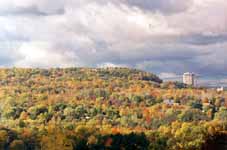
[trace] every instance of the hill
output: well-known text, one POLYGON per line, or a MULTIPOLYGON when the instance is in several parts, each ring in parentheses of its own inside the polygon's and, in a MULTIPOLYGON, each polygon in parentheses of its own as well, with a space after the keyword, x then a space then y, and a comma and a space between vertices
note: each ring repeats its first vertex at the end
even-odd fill
POLYGON ((29 80, 33 79, 38 76, 42 77, 48 77, 52 79, 57 79, 61 77, 72 78, 76 80, 85 80, 90 79, 88 80, 97 79, 109 80, 116 79, 139 80, 150 81, 151 81, 159 83, 162 83, 162 80, 154 74, 142 71, 136 69, 120 68, 70 68, 62 69, 58 68, 48 69, 21 69, 15 68, 13 69, 2 69, 1 71, 1 75, 0 77, 2 82, 7 81, 12 81, 9 79, 14 78, 17 80, 29 80))
POLYGON ((49 69, 26 69, 15 68, 11 69, 0 69, 0 149, 86 149, 129 149, 148 150, 187 149, 201 149, 207 145, 205 141, 210 141, 210 137, 224 132, 227 128, 227 115, 226 102, 227 96, 226 92, 221 93, 208 89, 178 88, 178 84, 162 83, 162 80, 154 74, 134 69, 124 68, 67 68, 63 69, 59 68, 49 69))

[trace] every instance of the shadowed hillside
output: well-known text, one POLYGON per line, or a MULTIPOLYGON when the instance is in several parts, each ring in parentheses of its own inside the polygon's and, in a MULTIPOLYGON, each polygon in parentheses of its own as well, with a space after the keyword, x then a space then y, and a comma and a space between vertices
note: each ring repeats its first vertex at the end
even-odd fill
POLYGON ((227 150, 227 134, 225 133, 220 133, 218 134, 213 136, 208 139, 205 144, 203 148, 203 150, 227 150))

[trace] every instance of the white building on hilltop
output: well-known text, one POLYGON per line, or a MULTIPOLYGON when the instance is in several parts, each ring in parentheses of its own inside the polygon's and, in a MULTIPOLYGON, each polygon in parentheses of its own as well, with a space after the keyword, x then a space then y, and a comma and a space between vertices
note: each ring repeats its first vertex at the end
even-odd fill
POLYGON ((188 73, 184 73, 183 76, 183 83, 187 85, 194 86, 195 84, 195 75, 196 74, 192 73, 186 72, 188 73))
POLYGON ((221 88, 217 88, 217 92, 223 92, 224 91, 224 87, 219 87, 221 88))

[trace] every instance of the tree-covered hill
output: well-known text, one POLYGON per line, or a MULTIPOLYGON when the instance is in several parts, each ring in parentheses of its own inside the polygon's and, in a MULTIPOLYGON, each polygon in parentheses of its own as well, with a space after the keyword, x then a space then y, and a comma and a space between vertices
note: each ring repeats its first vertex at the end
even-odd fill
POLYGON ((214 90, 189 88, 179 83, 162 83, 162 80, 154 74, 134 69, 122 68, 75 68, 31 69, 11 68, 13 69, 0 69, 0 149, 33 150, 45 149, 62 150, 74 150, 92 149, 102 150, 109 149, 113 150, 124 149, 129 150, 133 149, 144 150, 198 150, 207 146, 206 142, 226 131, 227 127, 227 111, 226 106, 227 96, 226 92, 219 93, 214 90))
POLYGON ((0 80, 1 78, 1 83, 13 81, 11 79, 13 78, 19 82, 33 79, 37 77, 46 77, 52 79, 67 78, 72 78, 76 80, 93 80, 98 79, 109 80, 118 79, 133 80, 137 80, 152 81, 158 83, 162 83, 162 81, 159 77, 154 74, 142 71, 136 69, 122 68, 70 68, 62 69, 58 68, 48 69, 21 69, 16 68, 12 69, 1 69, 0 80))

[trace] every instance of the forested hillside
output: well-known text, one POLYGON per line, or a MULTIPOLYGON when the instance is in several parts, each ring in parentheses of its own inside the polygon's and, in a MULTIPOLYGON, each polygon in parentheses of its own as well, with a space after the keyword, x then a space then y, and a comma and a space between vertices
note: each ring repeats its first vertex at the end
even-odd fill
POLYGON ((163 82, 160 78, 153 74, 134 69, 122 68, 108 68, 96 69, 92 68, 40 69, 24 69, 15 68, 11 69, 0 69, 0 149, 9 150, 95 150, 193 150, 208 149, 209 144, 214 146, 216 143, 212 140, 220 136, 226 136, 227 126, 227 92, 223 92, 219 93, 214 90, 206 89, 194 89, 179 83, 163 82))

